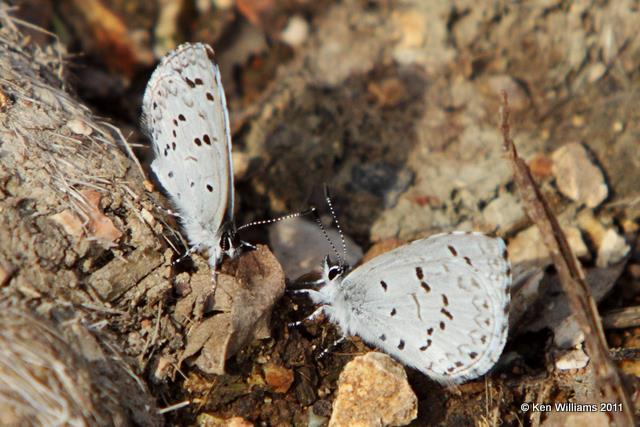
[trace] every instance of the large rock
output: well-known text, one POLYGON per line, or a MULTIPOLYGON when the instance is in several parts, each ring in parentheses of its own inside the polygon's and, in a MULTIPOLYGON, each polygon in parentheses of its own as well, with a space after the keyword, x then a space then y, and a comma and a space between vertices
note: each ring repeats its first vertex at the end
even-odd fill
POLYGON ((357 357, 346 365, 340 376, 338 384, 338 391, 329 425, 330 427, 347 426, 402 426, 408 424, 417 417, 417 399, 407 381, 407 377, 403 367, 386 354, 375 352, 371 352, 361 356, 357 357))

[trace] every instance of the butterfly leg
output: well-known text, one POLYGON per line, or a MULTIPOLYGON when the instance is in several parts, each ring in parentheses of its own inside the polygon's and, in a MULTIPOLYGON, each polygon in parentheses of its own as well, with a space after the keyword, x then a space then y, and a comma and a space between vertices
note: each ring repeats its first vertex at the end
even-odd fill
POLYGON ((302 295, 308 295, 311 299, 315 301, 316 299, 321 300, 321 293, 312 289, 292 289, 286 291, 293 294, 302 295))
POLYGON ((347 339, 347 337, 345 336, 341 336, 341 337, 337 339, 324 349, 320 353, 316 358, 321 359, 325 357, 330 353, 339 345, 347 339))
MULTIPOLYGON (((325 279, 321 277, 320 279, 309 281, 297 281, 293 283, 296 287, 307 287, 320 285, 324 283, 325 283, 325 279)), ((305 291, 308 289, 296 289, 287 291, 292 292, 294 293, 298 291, 305 291)))
POLYGON ((257 249, 256 245, 254 245, 248 242, 240 240, 240 246, 242 249, 255 250, 257 249))
POLYGON ((171 264, 175 267, 178 263, 179 264, 192 255, 192 254, 200 249, 199 246, 192 246, 182 255, 176 260, 171 264))
POLYGON ((315 319, 320 316, 320 314, 324 311, 325 307, 326 306, 320 306, 313 312, 308 316, 298 321, 288 323, 288 327, 293 328, 301 326, 304 322, 311 321, 315 319))

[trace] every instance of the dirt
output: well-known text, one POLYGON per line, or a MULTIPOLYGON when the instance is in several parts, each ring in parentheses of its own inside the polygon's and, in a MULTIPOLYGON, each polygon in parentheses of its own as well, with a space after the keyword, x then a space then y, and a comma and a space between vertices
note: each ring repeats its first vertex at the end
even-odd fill
MULTIPOLYGON (((170 205, 147 168, 153 154, 139 127, 140 104, 146 82, 160 55, 183 41, 204 41, 215 48, 229 102, 234 151, 249 161, 246 172, 236 178, 236 222, 241 224, 306 208, 316 188, 327 182, 343 229, 364 250, 454 229, 477 230, 500 235, 511 244, 532 225, 522 210, 502 148, 499 125, 500 91, 507 90, 512 108, 512 133, 519 151, 532 168, 556 215, 575 227, 587 250, 580 259, 596 283, 601 313, 638 304, 638 222, 640 211, 639 89, 640 40, 635 35, 640 12, 633 0, 613 2, 539 0, 528 2, 351 1, 163 1, 151 6, 146 2, 64 0, 35 9, 32 1, 16 1, 19 10, 2 8, 0 106, 0 284, 2 308, 36 317, 67 344, 56 342, 51 354, 70 353, 59 360, 85 360, 77 375, 86 379, 78 389, 92 397, 76 413, 89 424, 220 425, 235 416, 257 425, 308 425, 311 411, 320 422, 329 420, 338 377, 346 362, 370 349, 356 336, 319 357, 341 334, 325 318, 290 327, 315 309, 307 299, 287 292, 274 305, 270 321, 256 334, 243 333, 241 350, 227 360, 223 376, 203 372, 204 361, 194 362, 189 336, 215 314, 198 291, 211 276, 203 255, 175 264, 187 247, 177 220, 165 212, 170 205), (561 195, 551 167, 553 151, 572 141, 583 144, 608 186, 608 199, 590 209, 561 195), (609 270, 595 265, 603 233, 612 228, 630 247, 620 266, 609 270), (300 45, 286 44, 280 36, 293 15, 302 17, 309 28, 300 45), (71 120, 85 122, 91 131, 83 136, 71 120), (186 401, 190 404, 156 415, 157 410, 186 401), (140 168, 131 157, 124 136, 142 163, 140 168), (52 33, 36 30, 21 18, 52 33)), ((418 398, 418 418, 411 425, 532 425, 561 423, 545 413, 521 411, 522 402, 598 401, 591 365, 563 372, 556 367, 556 359, 567 350, 553 341, 559 323, 545 323, 557 291, 548 259, 534 267, 544 279, 535 283, 533 296, 513 291, 512 300, 522 304, 500 361, 491 374, 453 389, 437 385, 417 371, 407 369, 409 381, 418 398)), ((607 330, 611 347, 636 348, 637 329, 631 326, 607 330)), ((619 362, 631 396, 637 396, 637 361, 631 357, 619 362)), ((266 228, 242 235, 252 243, 269 243, 266 228)), ((223 272, 237 271, 237 259, 223 266, 223 272)), ((279 275, 272 273, 270 285, 280 290, 279 275)))

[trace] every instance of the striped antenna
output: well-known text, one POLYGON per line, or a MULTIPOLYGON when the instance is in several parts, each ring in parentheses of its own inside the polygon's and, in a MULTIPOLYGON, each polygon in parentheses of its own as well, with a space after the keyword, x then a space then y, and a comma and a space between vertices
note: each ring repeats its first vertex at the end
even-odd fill
MULTIPOLYGON (((336 214, 332 204, 327 184, 325 182, 324 187, 324 196, 337 229, 341 240, 343 257, 340 256, 337 250, 334 245, 330 242, 332 247, 336 253, 340 265, 342 266, 346 265, 347 253, 345 238, 340 225, 336 214)), ((325 230, 325 237, 327 234, 325 230)))
POLYGON ((304 211, 293 213, 276 218, 263 220, 254 221, 243 225, 237 228, 236 231, 237 232, 244 229, 258 225, 263 225, 270 224, 284 220, 302 216, 308 215, 316 211, 315 207, 311 207, 311 208, 304 211))

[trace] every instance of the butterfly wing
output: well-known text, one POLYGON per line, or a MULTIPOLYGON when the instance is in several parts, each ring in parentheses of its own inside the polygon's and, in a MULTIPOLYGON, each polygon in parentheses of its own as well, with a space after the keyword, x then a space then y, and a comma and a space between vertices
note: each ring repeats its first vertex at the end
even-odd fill
POLYGON ((419 240, 384 254, 359 267, 346 276, 339 287, 350 312, 348 318, 342 320, 350 333, 354 333, 405 363, 418 369, 439 382, 457 383, 477 377, 488 371, 498 359, 506 342, 510 294, 511 274, 504 241, 475 233, 450 233, 419 240))
POLYGON ((226 101, 218 67, 214 59, 214 52, 209 46, 199 43, 182 45, 163 59, 153 74, 146 88, 143 103, 143 121, 151 138, 155 156, 151 168, 177 208, 191 245, 212 249, 219 254, 220 237, 225 226, 232 224, 234 196, 229 121, 226 101))

